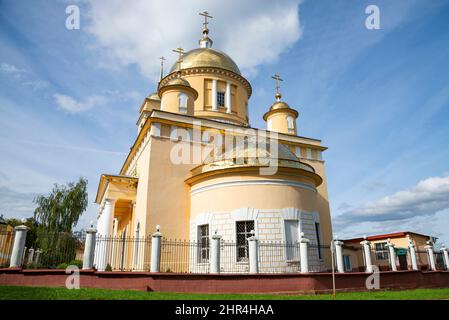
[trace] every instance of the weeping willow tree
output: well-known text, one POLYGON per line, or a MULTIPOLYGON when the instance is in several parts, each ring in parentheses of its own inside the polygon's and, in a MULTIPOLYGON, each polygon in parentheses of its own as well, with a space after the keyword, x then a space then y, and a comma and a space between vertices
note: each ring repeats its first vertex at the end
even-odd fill
POLYGON ((74 259, 78 248, 81 244, 72 231, 76 225, 80 217, 86 209, 88 204, 87 183, 86 179, 80 178, 78 182, 65 185, 61 185, 55 184, 50 194, 46 196, 42 195, 36 197, 34 200, 37 206, 34 212, 34 217, 38 224, 36 247, 42 250, 42 255, 41 264, 45 265, 48 267, 54 267, 62 263, 67 263, 74 259))

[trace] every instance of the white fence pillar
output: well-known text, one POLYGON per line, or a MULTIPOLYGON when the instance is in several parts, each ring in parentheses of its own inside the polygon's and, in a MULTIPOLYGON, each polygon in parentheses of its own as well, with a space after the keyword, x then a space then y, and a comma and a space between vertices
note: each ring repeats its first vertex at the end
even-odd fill
POLYGON ((215 274, 221 273, 220 272, 220 248, 221 236, 217 234, 216 230, 215 233, 211 238, 211 246, 210 267, 210 273, 215 274))
POLYGON ((445 267, 446 270, 449 270, 449 258, 448 249, 443 245, 441 249, 441 251, 443 255, 445 267))
POLYGON ((151 263, 150 272, 160 272, 161 252, 161 243, 162 235, 160 232, 160 225, 156 226, 156 231, 152 236, 151 258, 151 263))
POLYGON ((26 237, 28 229, 28 227, 24 225, 20 225, 20 226, 15 227, 15 236, 14 240, 12 254, 11 252, 10 268, 17 268, 22 266, 23 259, 25 251, 25 247, 26 237))
POLYGON ((412 266, 412 270, 418 271, 417 258, 416 251, 414 243, 412 239, 411 239, 409 235, 407 235, 410 258, 412 266))
POLYGON ((309 271, 308 258, 308 244, 311 240, 304 238, 304 234, 302 231, 300 234, 300 239, 298 240, 300 249, 300 267, 301 273, 308 273, 309 271))
POLYGON ((396 261, 396 257, 395 248, 394 250, 395 245, 390 242, 390 239, 387 240, 387 245, 389 252, 389 257, 391 269, 393 271, 397 271, 396 261))
POLYGON ((435 257, 434 252, 433 244, 431 241, 427 241, 427 245, 425 247, 428 257, 428 261, 430 268, 432 271, 436 271, 435 257))
POLYGON ((257 274, 258 272, 258 239, 259 238, 255 237, 255 233, 254 230, 251 231, 252 235, 252 236, 247 239, 249 244, 249 273, 253 274, 257 274))
POLYGON ((367 273, 371 273, 373 272, 370 249, 370 243, 364 236, 364 241, 360 242, 361 245, 363 250, 365 263, 366 271, 367 273))
POLYGON ((337 267, 337 271, 340 273, 344 273, 345 271, 344 272, 343 253, 343 249, 342 247, 344 243, 342 241, 336 240, 334 242, 335 247, 336 261, 337 267))
POLYGON ((96 240, 96 236, 97 230, 91 226, 92 227, 86 230, 86 235, 84 251, 83 260, 83 264, 82 268, 83 270, 88 269, 92 269, 93 267, 95 254, 96 240))

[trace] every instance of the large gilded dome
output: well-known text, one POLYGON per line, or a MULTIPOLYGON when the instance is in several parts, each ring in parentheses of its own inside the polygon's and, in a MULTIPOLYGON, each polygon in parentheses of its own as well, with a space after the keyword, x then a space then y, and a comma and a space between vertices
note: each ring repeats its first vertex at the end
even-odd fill
MULTIPOLYGON (((241 73, 236 63, 226 54, 220 51, 214 49, 208 48, 199 48, 189 51, 182 55, 182 69, 185 69, 199 67, 214 67, 224 69, 235 73, 241 76, 241 73)), ((171 68, 170 73, 175 72, 178 67, 176 62, 171 68)))

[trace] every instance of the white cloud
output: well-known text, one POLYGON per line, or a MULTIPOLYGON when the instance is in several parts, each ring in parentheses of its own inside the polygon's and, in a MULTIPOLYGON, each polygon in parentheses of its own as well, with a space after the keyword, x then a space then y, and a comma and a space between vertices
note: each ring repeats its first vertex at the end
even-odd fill
POLYGON ((136 0, 131 3, 118 0, 111 0, 106 2, 89 0, 89 17, 87 30, 95 39, 97 44, 109 60, 103 64, 111 66, 136 64, 144 75, 156 79, 159 72, 159 58, 162 54, 167 57, 170 64, 174 62, 175 56, 170 50, 180 46, 188 50, 196 48, 201 35, 202 19, 197 13, 206 9, 214 17, 210 25, 210 36, 214 42, 214 48, 224 51, 234 59, 244 73, 252 73, 258 65, 275 61, 280 54, 300 38, 302 32, 300 27, 298 11, 300 0, 278 1, 237 0, 225 1, 177 1, 171 0, 159 1, 136 0))
POLYGON ((141 96, 138 92, 135 91, 125 92, 106 90, 103 95, 92 95, 81 101, 67 95, 57 93, 53 94, 53 98, 56 104, 62 109, 70 113, 78 113, 86 111, 96 107, 104 105, 109 102, 137 101, 141 96))
POLYGON ((70 96, 65 95, 61 94, 54 94, 53 96, 54 100, 58 106, 62 109, 71 113, 77 113, 81 112, 86 111, 94 107, 105 104, 107 100, 104 96, 94 95, 89 97, 83 101, 79 101, 70 96))
MULTIPOLYGON (((398 231, 418 231, 427 234, 434 233, 430 235, 442 236, 440 228, 442 226, 447 230, 449 223, 447 215, 449 212, 449 175, 439 177, 431 177, 421 181, 411 188, 398 192, 375 201, 368 202, 362 205, 341 214, 334 219, 334 223, 337 230, 350 237, 358 235, 365 232, 372 233, 384 233, 398 231)), ((449 238, 449 234, 444 236, 449 238)))
POLYGON ((20 83, 21 85, 30 87, 35 90, 46 88, 50 85, 47 81, 39 79, 31 72, 23 68, 20 68, 14 65, 6 63, 0 63, 0 73, 8 75, 12 77, 16 81, 20 83))

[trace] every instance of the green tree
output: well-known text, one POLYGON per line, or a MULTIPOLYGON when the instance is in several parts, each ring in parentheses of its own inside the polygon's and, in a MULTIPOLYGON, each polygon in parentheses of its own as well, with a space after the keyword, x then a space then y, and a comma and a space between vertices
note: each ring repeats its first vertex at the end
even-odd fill
POLYGON ((77 183, 69 183, 67 186, 55 184, 51 193, 47 196, 40 195, 33 200, 38 205, 34 213, 34 217, 41 227, 48 232, 64 232, 71 233, 73 228, 77 223, 80 217, 87 207, 88 202, 87 185, 87 180, 81 177, 77 183))
POLYGON ((39 195, 34 201, 38 205, 34 213, 34 217, 38 223, 37 238, 36 246, 42 250, 42 258, 40 264, 46 267, 55 267, 62 263, 68 263, 75 258, 76 250, 80 247, 81 243, 74 234, 72 230, 76 225, 80 217, 87 207, 88 202, 87 185, 87 180, 81 177, 77 183, 68 183, 68 186, 55 184, 51 192, 48 196, 39 195))

